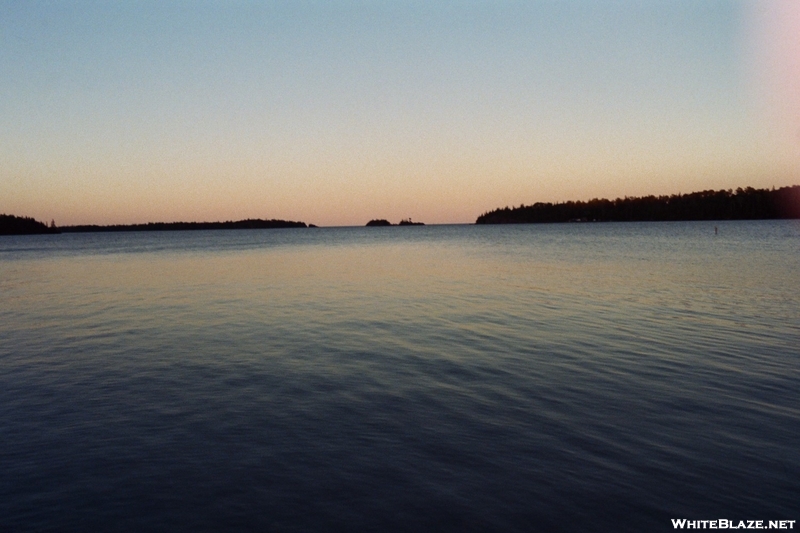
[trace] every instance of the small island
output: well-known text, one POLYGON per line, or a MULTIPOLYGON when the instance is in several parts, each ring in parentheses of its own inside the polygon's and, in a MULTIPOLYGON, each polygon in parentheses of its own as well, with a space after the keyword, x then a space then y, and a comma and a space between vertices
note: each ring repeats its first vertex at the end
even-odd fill
POLYGON ((712 190, 667 196, 627 197, 615 200, 595 199, 588 201, 570 201, 562 203, 536 203, 526 206, 499 208, 481 215, 476 219, 476 224, 498 224, 621 221, 674 221, 719 220, 800 219, 800 185, 775 189, 755 189, 751 187, 716 191, 712 190))
MULTIPOLYGON (((368 227, 394 226, 395 224, 390 223, 387 219, 374 219, 369 221, 366 225, 368 227)), ((421 222, 412 222, 411 218, 400 220, 397 226, 421 226, 425 224, 421 222)))

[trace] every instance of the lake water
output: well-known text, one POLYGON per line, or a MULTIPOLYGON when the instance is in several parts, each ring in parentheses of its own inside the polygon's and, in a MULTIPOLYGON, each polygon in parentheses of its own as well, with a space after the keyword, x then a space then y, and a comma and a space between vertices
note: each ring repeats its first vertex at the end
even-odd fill
POLYGON ((800 222, 794 221, 290 229, 0 237, 0 531, 673 531, 671 519, 800 520, 800 222))

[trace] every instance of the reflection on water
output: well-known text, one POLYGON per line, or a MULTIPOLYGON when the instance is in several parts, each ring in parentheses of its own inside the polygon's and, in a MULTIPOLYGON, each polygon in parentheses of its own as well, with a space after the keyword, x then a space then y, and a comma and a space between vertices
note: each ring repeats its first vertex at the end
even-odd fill
POLYGON ((442 530, 672 530, 669 518, 797 519, 800 376, 797 357, 800 344, 800 226, 795 222, 779 222, 583 224, 499 227, 475 226, 99 234, 13 237, 0 241, 0 477, 0 526, 30 529, 119 529, 442 530))

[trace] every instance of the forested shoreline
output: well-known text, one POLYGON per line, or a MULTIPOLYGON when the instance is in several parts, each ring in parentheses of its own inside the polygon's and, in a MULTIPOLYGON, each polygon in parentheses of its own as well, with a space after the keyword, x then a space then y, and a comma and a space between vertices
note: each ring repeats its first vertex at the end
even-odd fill
POLYGON ((260 229, 317 227, 314 225, 301 222, 272 219, 267 220, 251 219, 237 221, 215 222, 161 222, 140 224, 118 225, 78 225, 57 227, 53 221, 49 226, 30 217, 23 217, 1 214, 0 219, 0 235, 52 234, 63 233, 112 232, 155 231, 215 230, 220 229, 260 229))
MULTIPOLYGON (((557 203, 536 203, 513 208, 505 207, 484 213, 477 218, 476 224, 496 224, 613 221, 745 220, 750 219, 800 219, 800 185, 774 189, 755 189, 751 187, 716 191, 712 190, 666 196, 627 197, 613 200, 603 199, 557 203)), ((305 228, 317 226, 297 221, 251 219, 221 222, 162 222, 122 225, 79 225, 56 227, 53 221, 49 226, 30 217, 0 214, 0 235, 48 234, 63 233, 148 231, 169 231, 235 229, 305 228)), ((392 225, 387 220, 370 220, 368 226, 392 225)), ((398 225, 423 225, 409 219, 401 221, 398 225)))
POLYGON ((141 224, 98 226, 100 225, 83 225, 67 226, 59 228, 63 233, 92 232, 114 232, 137 231, 175 231, 229 229, 262 229, 285 228, 298 228, 315 227, 312 223, 311 227, 303 222, 289 221, 273 219, 266 220, 256 219, 246 219, 248 220, 217 222, 161 222, 141 224))
POLYGON ((562 203, 541 203, 513 208, 507 207, 484 213, 477 218, 476 224, 550 223, 555 222, 586 221, 665 221, 692 220, 728 220, 800 218, 800 185, 775 189, 755 189, 751 187, 715 191, 711 190, 666 196, 625 197, 614 200, 596 199, 585 201, 570 201, 562 203))
POLYGON ((0 235, 17 235, 40 234, 48 234, 59 233, 59 230, 53 226, 49 226, 30 217, 24 217, 4 214, 0 214, 0 235))

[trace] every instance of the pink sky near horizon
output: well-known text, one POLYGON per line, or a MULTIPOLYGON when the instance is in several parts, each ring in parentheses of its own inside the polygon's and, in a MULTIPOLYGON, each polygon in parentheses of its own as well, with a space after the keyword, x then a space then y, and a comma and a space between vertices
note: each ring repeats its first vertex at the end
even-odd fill
POLYGON ((329 226, 362 225, 373 218, 444 223, 473 222, 483 211, 525 203, 685 193, 697 190, 800 185, 800 7, 792 0, 761 0, 757 2, 547 3, 450 6, 399 4, 382 7, 339 4, 221 6, 210 2, 190 10, 177 2, 140 10, 77 3, 67 6, 3 7, 0 66, 7 74, 0 93, 0 211, 68 225, 279 218, 329 226))

